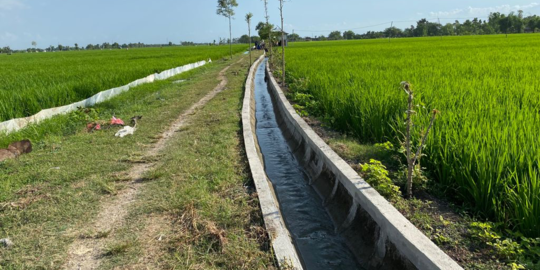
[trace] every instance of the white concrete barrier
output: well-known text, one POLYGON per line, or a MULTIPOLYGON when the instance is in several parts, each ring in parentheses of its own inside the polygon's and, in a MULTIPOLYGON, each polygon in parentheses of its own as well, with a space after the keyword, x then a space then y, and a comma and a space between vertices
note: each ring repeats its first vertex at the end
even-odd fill
POLYGON ((78 102, 63 106, 41 110, 40 112, 32 116, 21 118, 13 119, 0 123, 0 133, 8 134, 22 129, 30 124, 35 124, 59 114, 65 114, 76 110, 82 107, 89 107, 107 100, 122 93, 127 91, 131 88, 144 84, 153 82, 157 80, 164 80, 171 77, 204 65, 211 62, 210 58, 208 61, 202 61, 163 71, 163 72, 150 75, 144 78, 136 80, 128 84, 100 92, 89 98, 78 102))

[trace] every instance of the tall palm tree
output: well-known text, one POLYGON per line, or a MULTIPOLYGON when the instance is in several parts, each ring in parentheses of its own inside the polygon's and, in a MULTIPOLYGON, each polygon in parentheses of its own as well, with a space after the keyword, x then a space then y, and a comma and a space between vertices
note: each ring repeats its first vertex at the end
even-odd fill
POLYGON ((253 14, 251 12, 246 14, 245 18, 248 25, 248 29, 249 43, 249 47, 250 61, 250 65, 251 67, 252 59, 252 54, 251 37, 251 20, 253 16, 253 14))
POLYGON ((235 15, 234 11, 234 7, 238 7, 238 3, 234 0, 218 0, 217 14, 225 17, 228 18, 229 22, 229 28, 230 36, 229 40, 230 50, 230 57, 232 60, 232 30, 231 21, 234 15, 235 15))

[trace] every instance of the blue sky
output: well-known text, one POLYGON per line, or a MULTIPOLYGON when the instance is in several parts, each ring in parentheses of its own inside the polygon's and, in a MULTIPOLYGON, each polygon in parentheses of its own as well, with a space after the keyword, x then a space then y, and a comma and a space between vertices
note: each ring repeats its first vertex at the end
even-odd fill
MULTIPOLYGON (((226 19, 215 14, 217 0, 156 0, 152 1, 134 0, 0 0, 0 46, 10 46, 14 49, 22 49, 31 47, 31 41, 36 41, 41 48, 60 44, 73 46, 74 42, 84 47, 89 43, 117 42, 121 44, 133 42, 159 43, 187 41, 208 42, 228 37, 228 23, 226 19)), ((441 18, 441 23, 453 22, 453 18, 487 17, 490 12, 497 11, 505 13, 522 9, 527 14, 540 14, 540 4, 531 0, 464 0, 442 1, 424 0, 408 1, 386 0, 371 1, 349 0, 288 0, 285 4, 285 30, 290 32, 294 31, 302 36, 327 35, 330 30, 352 30, 360 33, 370 30, 381 30, 390 26, 390 21, 395 21, 394 26, 407 27, 422 18, 441 18)), ((264 6, 262 0, 237 0, 239 5, 236 9, 236 18, 233 22, 233 37, 247 33, 247 26, 243 18, 248 11, 254 14, 254 24, 264 20, 264 6)), ((279 24, 278 0, 268 0, 271 23, 279 24)))

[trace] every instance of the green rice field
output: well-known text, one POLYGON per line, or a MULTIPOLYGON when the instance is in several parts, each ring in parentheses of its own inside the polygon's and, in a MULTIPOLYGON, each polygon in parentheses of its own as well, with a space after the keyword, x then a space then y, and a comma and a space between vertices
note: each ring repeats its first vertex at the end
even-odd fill
MULTIPOLYGON (((10 55, 0 54, 0 117, 0 121, 33 115, 43 109, 65 105, 85 99, 101 91, 124 85, 137 79, 172 68, 208 59, 216 60, 229 55, 229 46, 187 46, 181 47, 148 48, 124 50, 78 51, 47 53, 21 53, 10 55)), ((233 49, 235 53, 240 52, 246 49, 246 45, 234 45, 233 49)))
POLYGON ((528 236, 540 237, 540 184, 540 79, 540 35, 530 35, 449 37, 371 40, 293 43, 286 49, 287 79, 293 94, 312 95, 307 110, 324 118, 336 128, 352 134, 364 142, 378 142, 391 141, 397 144, 400 132, 404 130, 405 112, 407 105, 406 96, 399 83, 408 80, 413 86, 417 103, 414 135, 417 142, 423 127, 427 126, 430 111, 435 108, 441 111, 428 140, 422 165, 445 189, 447 194, 487 218, 504 223, 528 236))

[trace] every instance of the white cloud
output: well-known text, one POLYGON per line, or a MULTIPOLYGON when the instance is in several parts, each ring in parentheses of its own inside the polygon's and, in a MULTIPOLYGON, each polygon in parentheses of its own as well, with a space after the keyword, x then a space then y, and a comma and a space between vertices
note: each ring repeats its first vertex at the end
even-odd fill
POLYGON ((465 10, 461 9, 453 9, 455 10, 448 11, 430 12, 430 16, 435 17, 448 17, 457 15, 463 12, 465 10))
POLYGON ((5 10, 9 11, 12 10, 25 8, 26 6, 23 2, 22 0, 0 0, 0 10, 5 10))
POLYGON ((468 8, 464 9, 457 9, 446 11, 430 12, 431 17, 439 17, 443 18, 448 17, 464 16, 469 17, 487 17, 490 13, 495 12, 507 13, 511 12, 515 12, 519 10, 525 10, 539 6, 540 4, 536 2, 532 2, 532 3, 524 5, 504 5, 489 7, 473 7, 469 6, 468 8))
POLYGON ((468 14, 471 15, 478 15, 485 16, 492 12, 497 12, 508 13, 513 11, 524 10, 532 8, 538 6, 539 4, 535 2, 534 2, 527 5, 504 5, 492 7, 478 8, 472 7, 468 7, 468 14))

